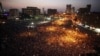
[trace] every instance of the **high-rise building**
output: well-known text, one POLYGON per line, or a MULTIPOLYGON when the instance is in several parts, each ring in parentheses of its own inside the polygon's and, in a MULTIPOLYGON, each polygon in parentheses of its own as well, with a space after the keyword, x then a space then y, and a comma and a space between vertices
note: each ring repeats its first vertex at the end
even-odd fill
POLYGON ((19 17, 19 10, 17 9, 10 9, 9 12, 9 18, 7 19, 15 19, 19 17))
POLYGON ((72 11, 71 4, 67 4, 69 5, 66 5, 66 13, 71 14, 72 11))
POLYGON ((48 15, 52 15, 57 13, 57 9, 48 9, 47 11, 48 15))
POLYGON ((29 16, 33 16, 34 14, 33 15, 33 10, 25 8, 22 8, 22 12, 25 17, 26 15, 29 16))
POLYGON ((91 10, 91 4, 88 4, 86 8, 87 8, 88 12, 92 11, 91 10))
POLYGON ((44 8, 43 9, 43 15, 46 15, 46 12, 44 8))
POLYGON ((72 13, 75 13, 75 7, 72 7, 72 13))
POLYGON ((84 8, 79 8, 78 13, 81 14, 88 14, 91 10, 91 5, 89 4, 84 8))
POLYGON ((35 15, 39 15, 40 13, 40 9, 36 7, 28 7, 26 8, 22 8, 22 13, 27 15, 31 17, 33 17, 35 15))
POLYGON ((0 1, 0 13, 4 12, 3 11, 2 3, 0 1))

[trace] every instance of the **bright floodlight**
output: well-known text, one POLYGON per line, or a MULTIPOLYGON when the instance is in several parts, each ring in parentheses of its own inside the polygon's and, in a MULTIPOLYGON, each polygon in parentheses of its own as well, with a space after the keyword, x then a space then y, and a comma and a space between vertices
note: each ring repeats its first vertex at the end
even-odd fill
POLYGON ((100 28, 96 28, 94 31, 98 33, 100 33, 100 28))
POLYGON ((50 20, 52 19, 49 17, 45 19, 50 20))
POLYGON ((34 23, 35 22, 31 22, 32 26, 34 23))

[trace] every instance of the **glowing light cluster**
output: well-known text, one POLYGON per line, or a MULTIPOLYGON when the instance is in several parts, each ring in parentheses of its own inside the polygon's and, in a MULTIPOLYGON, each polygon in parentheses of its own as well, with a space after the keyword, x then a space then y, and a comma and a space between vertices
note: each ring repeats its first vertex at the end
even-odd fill
MULTIPOLYGON (((75 22, 74 20, 69 18, 69 20, 66 16, 66 18, 64 18, 52 21, 51 22, 46 24, 42 24, 34 28, 36 30, 31 31, 33 30, 29 31, 23 32, 18 35, 21 37, 38 37, 33 39, 39 40, 37 42, 36 40, 34 47, 36 48, 34 48, 37 52, 37 49, 45 51, 45 53, 47 53, 48 55, 49 51, 51 54, 51 50, 54 50, 56 54, 57 51, 57 54, 61 52, 62 52, 61 54, 64 52, 68 54, 77 54, 89 53, 93 53, 95 52, 92 46, 91 47, 91 42, 90 42, 91 40, 89 38, 88 33, 87 35, 84 31, 84 33, 80 31, 81 29, 77 27, 75 29, 74 26, 76 25, 83 26, 82 22, 81 24, 80 21, 75 22), (71 26, 69 27, 65 27, 67 26, 67 22, 66 24, 67 21, 69 25, 70 21, 72 21, 72 24, 70 24, 71 26), (73 28, 72 26, 73 24, 73 28)), ((61 56, 66 56, 65 54, 61 56)), ((33 22, 32 24, 34 25, 33 22)), ((69 56, 70 55, 67 55, 67 56, 69 56)), ((97 31, 99 31, 98 29, 97 31)), ((77 56, 79 55, 75 55, 77 56)))
POLYGON ((55 35, 52 35, 50 37, 46 39, 46 41, 48 45, 57 44, 58 43, 58 45, 65 47, 65 45, 71 44, 74 45, 74 44, 78 44, 83 41, 87 38, 87 34, 81 33, 72 29, 59 29, 59 31, 56 32, 62 33, 59 35, 57 33, 55 33, 55 35), (56 35, 56 36, 55 36, 56 35))
POLYGON ((100 28, 95 28, 94 31, 98 33, 100 33, 100 28))
POLYGON ((59 31, 57 30, 61 27, 57 26, 51 26, 53 25, 49 26, 46 26, 37 28, 40 29, 37 31, 42 32, 54 32, 59 31))
POLYGON ((66 20, 68 20, 66 18, 62 18, 62 19, 57 20, 51 23, 53 24, 60 25, 64 25, 66 20))
POLYGON ((57 28, 58 27, 50 26, 45 29, 48 31, 55 31, 57 28))
POLYGON ((36 34, 36 32, 29 31, 26 31, 21 33, 18 35, 21 37, 34 37, 36 34))

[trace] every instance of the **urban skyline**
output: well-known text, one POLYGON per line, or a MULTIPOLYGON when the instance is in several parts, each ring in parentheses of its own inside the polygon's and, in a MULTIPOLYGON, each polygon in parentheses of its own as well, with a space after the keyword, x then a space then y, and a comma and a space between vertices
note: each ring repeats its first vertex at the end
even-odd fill
POLYGON ((33 0, 29 0, 31 1, 27 0, 23 2, 23 0, 19 1, 21 0, 1 0, 1 2, 3 5, 4 9, 7 9, 8 10, 12 8, 18 8, 20 11, 22 7, 23 8, 24 8, 28 6, 35 7, 37 7, 41 9, 44 8, 47 10, 49 8, 54 9, 58 9, 59 13, 60 11, 64 12, 66 8, 66 4, 69 4, 74 5, 75 9, 76 7, 76 10, 80 8, 80 7, 84 7, 88 4, 91 4, 92 6, 91 11, 100 11, 100 8, 98 4, 99 4, 100 0, 92 0, 86 1, 88 0, 81 1, 83 0, 79 0, 73 1, 75 0, 69 0, 71 1, 67 0, 66 1, 64 0, 44 0, 46 1, 40 0, 35 0, 37 1, 33 0))
POLYGON ((100 8, 99 4, 100 0, 0 0, 0 44, 1 42, 0 47, 0 56, 100 56, 100 8))

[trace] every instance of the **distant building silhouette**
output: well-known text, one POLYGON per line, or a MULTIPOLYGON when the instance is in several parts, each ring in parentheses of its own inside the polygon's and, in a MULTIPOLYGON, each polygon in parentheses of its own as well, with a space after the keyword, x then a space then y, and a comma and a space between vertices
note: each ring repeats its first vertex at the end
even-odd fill
POLYGON ((33 16, 41 14, 40 13, 40 9, 36 7, 28 7, 26 8, 22 8, 22 13, 28 15, 29 17, 33 17, 33 16))
POLYGON ((73 8, 71 4, 67 4, 69 5, 66 5, 66 9, 65 13, 68 14, 76 13, 75 12, 75 8, 74 6, 73 8))
POLYGON ((87 6, 87 11, 90 12, 91 10, 91 5, 89 3, 87 6))
POLYGON ((75 13, 75 7, 72 7, 72 13, 75 13))
POLYGON ((10 9, 9 11, 9 15, 8 19, 14 19, 19 18, 19 10, 17 9, 10 9))
POLYGON ((46 12, 44 8, 43 9, 43 15, 46 15, 46 12))
POLYGON ((57 13, 57 9, 48 9, 47 11, 48 15, 52 15, 57 13))
POLYGON ((3 7, 1 1, 0 3, 0 13, 4 12, 3 11, 3 7))
POLYGON ((90 12, 91 10, 91 5, 89 4, 84 8, 79 8, 78 13, 81 14, 86 14, 90 12))
POLYGON ((67 5, 66 6, 66 13, 69 14, 71 13, 71 4, 67 5))

